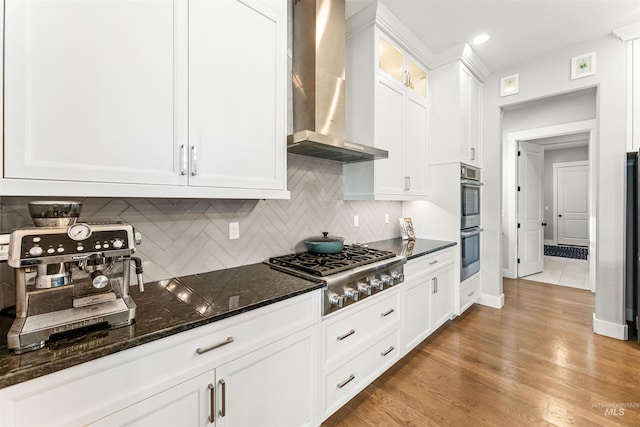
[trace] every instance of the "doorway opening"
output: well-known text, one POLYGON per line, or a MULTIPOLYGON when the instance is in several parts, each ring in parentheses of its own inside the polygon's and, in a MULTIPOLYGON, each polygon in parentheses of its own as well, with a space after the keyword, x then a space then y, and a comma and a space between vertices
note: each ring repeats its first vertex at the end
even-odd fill
POLYGON ((505 251, 503 259, 503 276, 511 278, 523 277, 537 279, 531 275, 547 270, 547 280, 540 280, 554 283, 549 277, 562 275, 566 268, 576 270, 579 262, 556 257, 544 257, 544 245, 562 243, 588 247, 588 261, 582 261, 584 282, 580 285, 574 280, 569 286, 595 291, 596 227, 595 191, 595 144, 596 120, 587 120, 565 124, 508 133, 504 156, 504 194, 503 231, 505 235, 505 251), (585 171, 569 168, 576 165, 561 165, 570 161, 551 161, 551 167, 556 163, 556 185, 562 185, 586 179, 586 186, 580 190, 572 190, 579 196, 578 191, 585 191, 586 200, 580 198, 558 201, 557 189, 553 190, 553 177, 546 191, 543 180, 545 151, 549 157, 568 160, 566 154, 581 152, 586 159, 574 161, 586 162, 586 175, 580 175, 585 171), (569 206, 570 215, 567 219, 563 202, 573 204, 586 204, 586 211, 574 216, 575 206, 569 206), (518 150, 526 159, 519 168, 518 150), (523 154, 522 146, 532 148, 527 154, 523 154))

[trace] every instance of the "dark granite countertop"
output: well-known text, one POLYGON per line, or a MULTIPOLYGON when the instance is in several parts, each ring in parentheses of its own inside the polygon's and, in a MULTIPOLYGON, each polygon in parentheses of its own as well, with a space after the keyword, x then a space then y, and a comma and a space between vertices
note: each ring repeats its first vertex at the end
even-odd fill
POLYGON ((115 329, 96 331, 74 339, 70 338, 53 343, 42 349, 17 355, 8 350, 5 337, 14 319, 0 317, 0 388, 6 387, 162 338, 299 295, 323 287, 323 282, 316 283, 277 271, 264 264, 254 264, 145 284, 145 292, 139 293, 136 286, 132 288, 130 294, 137 306, 136 320, 133 325, 115 329))
POLYGON ((409 260, 448 248, 456 245, 456 242, 425 239, 417 239, 413 241, 407 241, 400 238, 396 238, 366 243, 371 248, 390 251, 402 256, 405 256, 409 260))
MULTIPOLYGON (((130 294, 137 306, 136 322, 128 327, 98 331, 53 343, 42 349, 17 355, 7 350, 5 337, 14 319, 0 317, 0 389, 159 339, 321 288, 325 283, 316 283, 274 270, 264 264, 250 265, 144 284, 145 292, 141 293, 133 286, 130 294)), ((400 237, 367 243, 372 248, 391 251, 411 259, 454 246, 455 242, 424 239, 404 242, 400 237)))

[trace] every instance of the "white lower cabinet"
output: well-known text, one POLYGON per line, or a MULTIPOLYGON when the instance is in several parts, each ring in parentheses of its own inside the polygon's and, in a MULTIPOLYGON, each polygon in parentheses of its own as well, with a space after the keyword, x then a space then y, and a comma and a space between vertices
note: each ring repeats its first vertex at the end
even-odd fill
POLYGON ((312 363, 317 352, 313 341, 318 338, 314 328, 309 328, 244 356, 231 362, 163 390, 152 396, 95 422, 89 425, 98 426, 129 425, 134 426, 206 426, 214 423, 218 426, 313 426, 313 406, 315 401, 312 387, 316 363, 312 363))
POLYGON ((453 256, 452 249, 446 249, 430 255, 411 260, 405 265, 404 300, 404 347, 405 353, 410 351, 450 318, 453 314, 454 294, 453 271, 453 256))
POLYGON ((0 426, 80 425, 202 426, 206 425, 231 426, 317 426, 320 290, 290 299, 120 352, 0 390, 0 426))
POLYGON ((400 333, 402 308, 400 302, 401 285, 370 297, 346 309, 338 311, 322 320, 322 351, 321 368, 322 372, 321 389, 321 419, 324 420, 346 403, 392 365, 401 357, 400 333))

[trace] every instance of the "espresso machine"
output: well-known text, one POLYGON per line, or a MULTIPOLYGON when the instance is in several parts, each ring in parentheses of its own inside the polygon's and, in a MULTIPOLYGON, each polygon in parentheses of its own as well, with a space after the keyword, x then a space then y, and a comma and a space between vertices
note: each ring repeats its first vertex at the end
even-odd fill
POLYGON ((140 258, 132 257, 140 240, 131 225, 122 223, 91 223, 77 222, 82 205, 78 202, 46 201, 29 203, 29 210, 36 226, 14 230, 9 237, 7 263, 15 270, 16 318, 7 335, 8 347, 17 353, 43 348, 48 341, 98 328, 113 328, 133 324, 136 313, 136 305, 129 295, 130 269, 135 266, 140 291, 143 291, 142 266, 140 258))

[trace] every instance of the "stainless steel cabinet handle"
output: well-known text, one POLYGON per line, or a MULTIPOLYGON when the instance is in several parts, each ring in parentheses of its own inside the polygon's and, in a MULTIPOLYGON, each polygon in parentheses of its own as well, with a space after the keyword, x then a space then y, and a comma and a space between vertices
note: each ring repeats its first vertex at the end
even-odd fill
POLYGON ((337 337, 337 340, 340 341, 341 341, 354 334, 355 334, 356 331, 353 329, 350 330, 350 331, 343 335, 337 337))
POLYGON ((355 379, 355 375, 353 374, 351 374, 347 379, 342 382, 339 382, 337 385, 338 388, 342 388, 348 384, 350 382, 355 379))
POLYGON ((219 383, 221 386, 221 391, 222 395, 221 396, 221 408, 219 412, 220 416, 224 418, 226 411, 226 384, 224 380, 220 378, 219 383))
POLYGON ((208 418, 208 419, 210 423, 214 423, 215 421, 215 414, 214 416, 215 410, 215 387, 213 384, 209 384, 208 387, 210 391, 210 414, 208 418))
POLYGON ((180 174, 182 175, 186 175, 187 173, 188 163, 187 148, 185 144, 181 145, 181 167, 180 174))
POLYGON ((228 337, 227 337, 225 341, 211 345, 211 346, 203 348, 197 348, 196 350, 197 354, 203 354, 210 351, 215 349, 229 344, 233 342, 234 342, 234 338, 230 336, 228 337))
POLYGON ((386 356, 394 350, 394 348, 395 347, 391 346, 387 350, 381 353, 381 356, 385 357, 386 356))
POLYGON ((475 148, 471 147, 473 148, 470 148, 470 160, 476 160, 475 155, 475 148))
POLYGON ((475 294, 475 291, 471 292, 466 295, 469 296, 469 297, 475 294))
POLYGON ((434 281, 436 292, 437 294, 438 290, 438 281, 437 276, 435 279, 434 277, 434 281))
POLYGON ((429 265, 433 265, 439 262, 437 261, 439 260, 434 260, 430 262, 429 261, 429 265))
POLYGON ((194 144, 191 147, 191 175, 193 176, 197 175, 197 148, 194 144))
POLYGON ((405 177, 404 178, 404 190, 406 191, 410 190, 410 178, 411 177, 407 176, 405 177))
POLYGON ((381 317, 385 317, 393 313, 396 310, 393 308, 389 309, 388 311, 381 314, 381 317))

